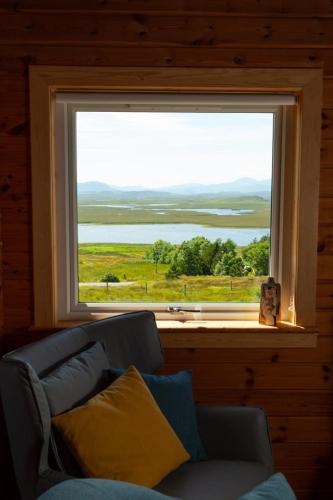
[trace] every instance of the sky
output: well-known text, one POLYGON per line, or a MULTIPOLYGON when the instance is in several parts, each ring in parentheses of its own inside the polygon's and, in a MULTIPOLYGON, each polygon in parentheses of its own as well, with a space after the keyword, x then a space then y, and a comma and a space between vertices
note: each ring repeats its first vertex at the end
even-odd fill
POLYGON ((146 112, 77 112, 77 182, 98 181, 117 186, 141 186, 151 188, 156 188, 187 183, 216 184, 232 181, 242 177, 251 177, 259 180, 271 178, 272 153, 273 115, 269 113, 178 113, 146 112))

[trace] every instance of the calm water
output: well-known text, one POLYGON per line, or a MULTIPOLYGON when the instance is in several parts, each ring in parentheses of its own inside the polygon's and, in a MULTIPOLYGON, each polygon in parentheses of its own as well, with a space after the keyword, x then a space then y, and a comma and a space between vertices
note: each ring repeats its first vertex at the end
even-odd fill
POLYGON ((162 239, 174 244, 178 244, 197 236, 203 236, 212 241, 218 238, 224 240, 230 238, 238 245, 247 245, 255 238, 259 239, 263 236, 269 234, 269 228, 222 228, 208 227, 192 224, 128 224, 124 225, 92 224, 78 224, 78 239, 80 243, 142 243, 153 243, 157 240, 162 239))

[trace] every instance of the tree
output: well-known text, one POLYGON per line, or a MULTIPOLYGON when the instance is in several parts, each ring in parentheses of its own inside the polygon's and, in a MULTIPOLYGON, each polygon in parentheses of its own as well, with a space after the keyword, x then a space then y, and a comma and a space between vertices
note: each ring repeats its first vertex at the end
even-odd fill
POLYGON ((119 278, 115 275, 111 273, 107 273, 101 278, 101 282, 103 282, 107 284, 107 288, 108 288, 108 284, 114 282, 112 283, 120 282, 119 278))
POLYGON ((269 274, 269 267, 270 245, 270 239, 268 236, 264 236, 258 241, 254 241, 244 248, 242 253, 245 264, 251 268, 254 275, 259 276, 264 276, 269 274))
POLYGON ((230 239, 227 239, 225 242, 221 243, 221 252, 224 254, 231 254, 236 255, 236 245, 234 241, 230 239))
POLYGON ((155 263, 155 270, 157 273, 157 264, 159 263, 166 264, 170 262, 171 257, 170 255, 174 248, 174 246, 168 242, 163 240, 158 240, 146 251, 146 259, 155 263))
POLYGON ((215 266, 221 255, 221 240, 216 240, 215 242, 211 242, 206 238, 199 236, 183 242, 171 255, 169 278, 183 274, 191 276, 204 275, 212 275, 215 266))
POLYGON ((240 276, 244 276, 245 272, 246 272, 245 267, 244 261, 243 261, 242 257, 235 255, 232 253, 226 253, 221 260, 216 266, 214 270, 214 275, 221 275, 233 277, 240 276))
POLYGON ((170 263, 170 267, 166 275, 169 280, 184 274, 190 276, 205 276, 214 274, 216 266, 226 254, 236 257, 236 245, 233 241, 229 239, 224 242, 218 239, 213 242, 202 236, 199 236, 183 242, 180 246, 175 246, 171 252, 169 252, 168 257, 170 263))

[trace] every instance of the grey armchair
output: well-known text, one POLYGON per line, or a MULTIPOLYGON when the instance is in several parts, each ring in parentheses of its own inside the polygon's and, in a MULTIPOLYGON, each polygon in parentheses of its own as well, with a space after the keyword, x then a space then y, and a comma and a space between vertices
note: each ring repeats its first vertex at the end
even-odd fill
MULTIPOLYGON (((81 472, 66 460, 64 448, 59 445, 51 429, 51 418, 50 411, 41 382, 49 371, 88 346, 94 341, 102 341, 112 366, 116 368, 125 368, 133 363, 141 372, 152 373, 163 365, 163 354, 153 313, 146 311, 126 314, 103 320, 88 323, 76 328, 64 330, 35 343, 6 354, 0 362, 0 387, 5 417, 17 482, 22 500, 33 500, 56 483, 79 476, 81 472)), ((165 478, 155 489, 163 493, 187 500, 235 500, 273 474, 273 462, 265 412, 258 408, 197 406, 199 431, 208 456, 206 461, 185 464, 165 478)))

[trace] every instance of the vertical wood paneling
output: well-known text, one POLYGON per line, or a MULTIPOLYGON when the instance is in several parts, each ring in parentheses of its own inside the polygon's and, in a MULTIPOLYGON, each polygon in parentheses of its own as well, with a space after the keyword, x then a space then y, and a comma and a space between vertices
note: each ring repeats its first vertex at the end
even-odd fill
MULTIPOLYGON (((329 0, 298 2, 291 0, 262 0, 255 2, 240 0, 119 0, 113 1, 51 0, 47 2, 36 0, 6 0, 0 3, 0 39, 0 200, 3 239, 2 286, 0 290, 0 326, 3 322, 7 350, 32 339, 27 330, 33 321, 31 223, 31 195, 28 86, 27 69, 30 64, 69 65, 182 67, 299 68, 322 67, 325 74, 322 118, 321 179, 318 254, 317 315, 320 335, 317 349, 263 349, 257 350, 167 349, 165 371, 191 367, 194 371, 194 399, 203 404, 234 404, 263 406, 268 411, 277 467, 285 472, 300 499, 333 499, 332 457, 333 424, 333 92, 333 6, 329 0), (4 306, 1 310, 1 290, 4 306)), ((10 463, 7 450, 0 458, 1 465, 10 463)), ((10 478, 8 467, 5 477, 10 478)))

